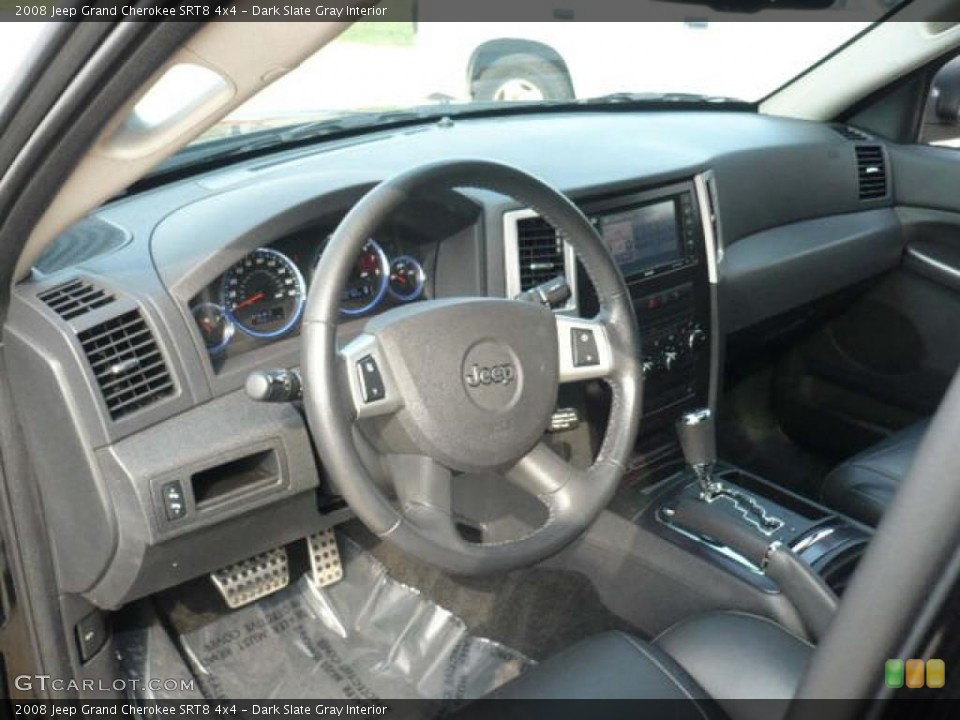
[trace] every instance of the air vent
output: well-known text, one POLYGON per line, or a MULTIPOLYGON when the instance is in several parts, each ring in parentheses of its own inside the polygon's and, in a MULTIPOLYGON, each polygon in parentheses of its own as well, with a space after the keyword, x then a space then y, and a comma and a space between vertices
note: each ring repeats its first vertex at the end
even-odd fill
POLYGON ((520 291, 522 292, 548 281, 566 272, 565 263, 564 243, 553 226, 540 217, 529 217, 518 220, 517 225, 520 291))
POLYGON ((46 304, 65 320, 70 320, 85 314, 90 311, 108 305, 115 300, 113 295, 87 282, 80 280, 73 280, 44 292, 39 295, 40 300, 46 304))
POLYGON ((867 134, 855 128, 848 126, 839 124, 835 124, 830 127, 838 134, 846 139, 857 142, 867 141, 871 139, 867 134))
POLYGON ((882 147, 874 145, 861 145, 856 147, 859 188, 859 199, 864 200, 882 198, 887 195, 887 180, 884 156, 882 147))
POLYGON ((159 348, 151 331, 139 311, 133 310, 79 333, 78 338, 86 355, 112 420, 117 420, 174 393, 174 385, 159 348))

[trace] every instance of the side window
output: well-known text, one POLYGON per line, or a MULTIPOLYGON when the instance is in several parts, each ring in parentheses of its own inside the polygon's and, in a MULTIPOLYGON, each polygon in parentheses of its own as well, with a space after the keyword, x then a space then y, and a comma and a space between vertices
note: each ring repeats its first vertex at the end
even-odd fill
POLYGON ((924 112, 920 134, 920 142, 926 144, 960 149, 960 55, 950 61, 940 69, 934 78, 924 112))

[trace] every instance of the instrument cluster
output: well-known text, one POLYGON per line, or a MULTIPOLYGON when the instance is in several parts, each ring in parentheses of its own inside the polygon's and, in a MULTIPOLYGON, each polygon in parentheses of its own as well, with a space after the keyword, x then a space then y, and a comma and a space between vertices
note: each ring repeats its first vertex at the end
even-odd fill
MULTIPOLYGON (((190 308, 205 346, 216 368, 230 353, 243 352, 298 332, 310 283, 323 280, 317 276, 317 265, 329 239, 328 235, 318 243, 315 234, 303 233, 254 250, 232 266, 193 299, 190 308)), ((428 292, 427 274, 423 263, 429 246, 390 235, 387 239, 370 239, 363 247, 341 296, 340 310, 343 321, 373 315, 390 308, 424 299, 428 292)))

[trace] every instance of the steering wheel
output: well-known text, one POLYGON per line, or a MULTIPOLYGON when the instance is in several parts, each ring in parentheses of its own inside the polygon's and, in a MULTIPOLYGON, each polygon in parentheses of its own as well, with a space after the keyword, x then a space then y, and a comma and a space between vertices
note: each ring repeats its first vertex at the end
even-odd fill
POLYGON ((399 174, 375 187, 352 208, 334 233, 320 261, 306 303, 301 336, 304 403, 311 432, 330 478, 360 520, 373 532, 408 553, 454 574, 475 574, 502 571, 534 563, 562 549, 588 527, 614 494, 634 444, 639 423, 642 378, 637 325, 624 280, 593 226, 571 202, 547 184, 508 165, 468 160, 428 164, 399 174), (469 297, 423 301, 391 310, 368 320, 361 334, 342 347, 337 346, 341 294, 364 243, 411 195, 466 187, 480 188, 504 194, 536 210, 570 242, 597 291, 601 310, 592 320, 563 316, 533 302, 487 297, 469 297), (496 472, 546 505, 547 521, 522 537, 494 542, 470 543, 458 532, 452 504, 452 479, 456 473, 496 472), (612 388, 609 426, 594 464, 585 470, 575 468, 542 443, 542 438, 556 405, 559 383, 601 378, 612 388), (383 490, 392 484, 396 503, 383 490))

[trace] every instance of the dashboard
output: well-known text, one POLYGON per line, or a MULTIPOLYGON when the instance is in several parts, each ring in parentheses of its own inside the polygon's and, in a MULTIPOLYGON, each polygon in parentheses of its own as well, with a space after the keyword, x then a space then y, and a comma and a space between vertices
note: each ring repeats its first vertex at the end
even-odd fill
MULTIPOLYGON (((214 369, 218 371, 227 359, 298 334, 301 317, 309 287, 325 281, 317 272, 317 265, 335 227, 321 225, 309 228, 253 250, 214 279, 189 302, 190 310, 214 369)), ((433 268, 436 242, 422 236, 414 229, 394 224, 367 241, 357 260, 342 296, 340 310, 344 321, 373 317, 392 308, 431 298, 433 294, 432 276, 426 268, 433 268)))
MULTIPOLYGON (((4 340, 5 360, 17 383, 12 391, 49 521, 60 590, 110 609, 330 526, 347 517, 312 447, 304 417, 293 404, 252 403, 242 390, 249 372, 300 364, 299 324, 305 297, 317 277, 315 260, 347 211, 376 183, 416 164, 472 156, 516 165, 564 191, 593 220, 627 280, 641 332, 645 376, 644 433, 669 420, 679 407, 714 400, 726 338, 880 275, 899 264, 904 240, 894 207, 893 172, 885 142, 823 124, 716 109, 699 111, 556 112, 463 120, 372 133, 253 159, 113 201, 63 234, 30 277, 14 287, 4 340), (871 149, 870 175, 885 174, 883 193, 864 196, 858 184, 863 147, 871 149)), ((460 296, 509 296, 563 273, 576 292, 561 312, 590 316, 598 307, 595 291, 565 243, 533 209, 485 189, 468 187, 409 199, 388 225, 371 234, 341 300, 341 339, 360 334, 369 318, 407 304, 460 296)))

